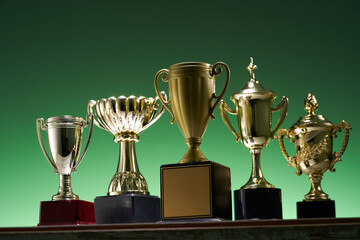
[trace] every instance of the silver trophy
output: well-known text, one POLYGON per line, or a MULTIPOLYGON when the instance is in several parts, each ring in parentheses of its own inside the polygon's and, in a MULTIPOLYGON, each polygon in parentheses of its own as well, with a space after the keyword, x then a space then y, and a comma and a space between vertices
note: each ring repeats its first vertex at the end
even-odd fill
POLYGON ((93 125, 93 114, 87 114, 87 120, 85 121, 80 117, 76 117, 65 115, 66 116, 49 117, 45 123, 43 118, 37 119, 37 130, 39 142, 43 152, 50 165, 53 167, 55 173, 58 173, 60 177, 60 186, 57 194, 52 197, 52 201, 63 200, 76 200, 80 198, 72 192, 71 183, 71 173, 76 171, 76 169, 82 160, 88 147, 92 133, 93 125), (83 128, 88 126, 90 126, 88 137, 86 144, 81 155, 80 154, 80 149, 83 133, 83 128), (44 146, 41 133, 41 129, 47 132, 51 156, 51 158, 47 152, 44 146))

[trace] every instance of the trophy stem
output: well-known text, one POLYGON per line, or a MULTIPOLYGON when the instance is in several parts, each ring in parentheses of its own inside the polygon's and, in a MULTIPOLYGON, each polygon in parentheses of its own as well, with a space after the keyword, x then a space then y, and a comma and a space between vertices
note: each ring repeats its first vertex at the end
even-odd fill
POLYGON ((309 174, 309 178, 311 183, 311 188, 310 192, 306 195, 304 201, 322 201, 331 200, 328 198, 328 194, 324 193, 321 186, 322 175, 324 175, 320 173, 317 173, 313 174, 309 174))
POLYGON ((249 180, 248 181, 241 189, 258 188, 274 188, 273 184, 268 183, 266 179, 264 177, 261 168, 260 158, 261 156, 261 150, 263 149, 250 149, 250 152, 252 156, 252 172, 249 180))
POLYGON ((187 146, 188 144, 188 149, 184 156, 183 157, 178 163, 185 163, 202 162, 209 161, 204 155, 201 151, 199 147, 201 145, 202 141, 202 139, 200 138, 192 137, 185 139, 187 146))
POLYGON ((65 200, 76 200, 80 198, 75 194, 72 192, 71 181, 71 175, 65 175, 59 174, 60 178, 60 184, 58 194, 57 194, 52 197, 52 201, 65 200))
POLYGON ((118 173, 133 172, 139 172, 138 168, 136 156, 135 151, 135 141, 130 141, 126 140, 120 142, 120 151, 118 167, 117 171, 118 173))
POLYGON ((120 140, 120 146, 119 161, 117 171, 110 183, 108 195, 111 196, 130 193, 140 194, 147 195, 149 194, 147 185, 146 181, 140 172, 138 166, 135 151, 135 144, 136 140, 120 140))

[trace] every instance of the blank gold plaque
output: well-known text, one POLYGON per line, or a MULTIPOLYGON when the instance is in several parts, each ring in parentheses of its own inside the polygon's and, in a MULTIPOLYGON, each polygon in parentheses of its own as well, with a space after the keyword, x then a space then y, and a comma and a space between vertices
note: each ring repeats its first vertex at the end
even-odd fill
POLYGON ((162 214, 163 219, 188 218, 201 217, 212 217, 211 177, 211 169, 210 164, 203 165, 197 166, 178 166, 163 168, 161 169, 162 173, 162 208, 163 206, 162 214))

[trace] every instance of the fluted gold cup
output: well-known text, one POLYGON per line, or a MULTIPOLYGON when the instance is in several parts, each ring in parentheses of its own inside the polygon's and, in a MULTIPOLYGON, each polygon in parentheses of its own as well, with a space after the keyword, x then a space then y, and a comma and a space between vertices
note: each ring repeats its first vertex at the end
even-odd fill
POLYGON ((111 97, 107 99, 104 98, 97 101, 93 100, 88 102, 87 112, 95 115, 94 123, 100 128, 113 134, 115 142, 120 144, 120 152, 118 166, 117 170, 110 183, 108 192, 108 196, 113 196, 123 194, 132 193, 136 194, 149 195, 147 183, 145 179, 139 170, 136 157, 135 148, 135 143, 139 141, 139 134, 149 127, 160 118, 164 111, 164 107, 159 105, 157 102, 158 97, 152 98, 131 96, 127 97, 123 96, 116 97, 111 97))
POLYGON ((255 78, 254 70, 258 67, 252 63, 254 59, 250 58, 250 64, 247 68, 249 71, 251 76, 250 80, 241 91, 235 93, 231 96, 231 100, 235 103, 236 109, 234 110, 229 107, 224 100, 221 101, 220 106, 220 112, 225 124, 235 136, 235 140, 237 141, 241 140, 244 146, 249 149, 252 156, 252 170, 250 178, 246 184, 241 189, 264 188, 274 188, 274 186, 267 181, 263 175, 261 168, 260 158, 262 149, 268 144, 269 140, 274 138, 274 135, 284 121, 287 114, 288 106, 288 101, 287 97, 283 97, 279 104, 275 107, 273 107, 273 102, 276 96, 276 95, 273 91, 264 89, 261 85, 255 78), (237 116, 238 128, 237 132, 228 119, 227 113, 237 116), (272 112, 280 111, 281 109, 281 115, 272 131, 272 112))
POLYGON ((308 113, 307 115, 301 118, 288 130, 284 129, 280 129, 277 135, 281 150, 285 158, 289 162, 289 166, 296 168, 296 174, 300 175, 303 173, 308 175, 311 185, 310 191, 305 197, 303 201, 307 202, 322 201, 330 200, 327 194, 323 190, 321 186, 322 175, 327 171, 335 172, 334 166, 337 162, 341 161, 341 157, 346 149, 348 143, 350 127, 348 123, 343 121, 335 125, 333 124, 323 116, 315 114, 315 110, 319 107, 315 96, 310 92, 305 99, 305 109, 308 113), (342 130, 345 131, 343 143, 339 152, 333 152, 333 138, 335 138, 337 132, 342 130), (284 145, 283 138, 284 136, 290 139, 290 141, 294 143, 296 150, 296 156, 290 156, 287 152, 284 145))
POLYGON ((37 119, 37 132, 40 145, 45 156, 55 173, 58 173, 60 177, 60 186, 57 194, 52 197, 52 201, 63 200, 76 200, 80 198, 77 195, 73 193, 71 185, 71 174, 76 171, 76 169, 81 162, 85 154, 89 144, 92 133, 93 125, 93 114, 87 114, 87 120, 85 121, 80 117, 75 117, 66 115, 48 118, 45 123, 43 118, 37 119), (80 154, 80 147, 82 140, 83 128, 90 126, 89 132, 86 144, 83 150, 82 154, 80 154), (47 152, 44 145, 41 133, 41 130, 46 131, 47 133, 51 156, 51 158, 47 152))
POLYGON ((230 71, 228 66, 222 62, 218 62, 212 65, 207 63, 195 62, 185 62, 172 65, 167 69, 163 69, 157 72, 155 79, 155 89, 159 99, 172 116, 171 124, 176 121, 181 131, 185 138, 185 141, 188 146, 188 150, 179 163, 203 162, 208 160, 200 150, 199 147, 202 142, 202 137, 207 127, 210 117, 215 118, 213 114, 216 107, 223 96, 228 86, 230 77, 230 71), (224 68, 227 74, 226 78, 225 85, 220 95, 215 95, 215 77, 223 72, 221 66, 224 68), (158 85, 158 79, 161 75, 161 80, 168 83, 170 100, 166 101, 164 97, 160 92, 158 85))

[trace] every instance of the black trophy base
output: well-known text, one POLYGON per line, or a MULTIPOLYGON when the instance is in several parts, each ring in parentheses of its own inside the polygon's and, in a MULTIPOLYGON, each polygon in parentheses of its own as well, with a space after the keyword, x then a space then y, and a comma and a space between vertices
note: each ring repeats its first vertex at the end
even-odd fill
POLYGON ((231 186, 230 177, 230 168, 210 161, 204 162, 188 163, 161 165, 161 198, 162 220, 165 221, 219 221, 224 219, 232 220, 231 186))
POLYGON ((156 196, 143 195, 137 194, 122 194, 124 195, 110 196, 106 196, 96 197, 94 202, 95 206, 95 220, 96 224, 123 223, 135 223, 156 222, 160 220, 160 198, 156 196))
POLYGON ((282 219, 282 210, 281 193, 281 189, 275 188, 259 188, 257 189, 242 189, 234 191, 235 213, 235 220, 250 219, 282 219))
POLYGON ((326 200, 328 201, 319 201, 307 202, 303 201, 301 202, 297 202, 297 218, 334 218, 336 217, 335 210, 335 201, 331 200, 326 200))

